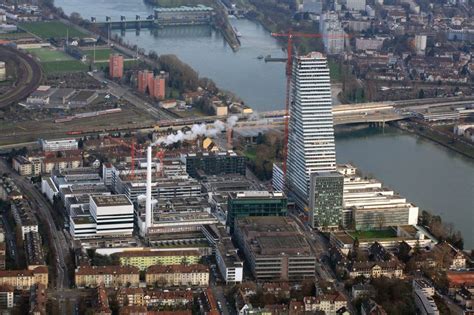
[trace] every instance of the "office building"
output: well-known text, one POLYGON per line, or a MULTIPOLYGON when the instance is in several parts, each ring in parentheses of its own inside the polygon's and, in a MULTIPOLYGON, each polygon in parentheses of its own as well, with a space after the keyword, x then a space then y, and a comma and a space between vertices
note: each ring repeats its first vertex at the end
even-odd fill
POLYGON ((339 173, 334 171, 332 172, 318 172, 311 174, 309 207, 310 223, 313 228, 325 229, 330 228, 336 228, 342 224, 343 202, 343 197, 344 177, 339 173))
POLYGON ((111 54, 109 57, 109 77, 113 79, 122 79, 123 75, 124 65, 124 60, 123 55, 117 54, 111 54))
POLYGON ((291 99, 292 104, 290 110, 287 167, 287 178, 290 190, 297 196, 301 203, 307 203, 309 191, 310 175, 315 172, 328 172, 336 170, 336 165, 334 135, 331 92, 330 77, 326 59, 321 53, 313 52, 307 55, 296 57, 293 66, 291 99))
POLYGON ((191 265, 154 265, 147 268, 146 273, 146 284, 149 286, 153 286, 157 284, 161 286, 198 286, 207 287, 209 284, 209 269, 207 266, 200 264, 193 264, 191 265))
POLYGON ((229 193, 227 212, 227 218, 226 225, 229 226, 231 232, 233 232, 236 219, 251 216, 287 216, 287 197, 281 192, 253 191, 245 191, 243 192, 235 192, 229 193))
POLYGON ((138 287, 139 283, 139 269, 132 266, 83 266, 76 269, 75 274, 75 283, 77 288, 92 287, 96 287, 102 284, 106 287, 116 287, 127 286, 138 287))
POLYGON ((417 55, 425 55, 426 51, 427 43, 427 35, 415 35, 414 42, 417 55))
POLYGON ((321 15, 320 22, 320 32, 323 36, 323 41, 326 53, 330 55, 335 55, 340 54, 344 52, 345 42, 345 33, 340 21, 337 13, 333 12, 328 12, 321 15))
POLYGON ((182 157, 185 159, 186 171, 191 177, 199 178, 201 174, 206 175, 238 174, 246 176, 246 157, 237 155, 234 151, 228 151, 226 152, 205 152, 189 153, 182 157))
POLYGON ((366 0, 346 0, 345 2, 345 6, 347 10, 356 11, 365 11, 366 9, 366 0))
POLYGON ((313 253, 307 240, 298 228, 297 224, 292 220, 287 217, 244 217, 236 220, 235 224, 234 239, 245 256, 245 260, 254 277, 259 281, 279 280, 286 281, 300 281, 306 278, 315 278, 316 258, 313 253))
POLYGON ((95 221, 97 226, 96 231, 97 234, 108 235, 112 234, 121 235, 131 235, 133 231, 134 215, 134 210, 132 202, 124 195, 94 195, 90 197, 90 212, 95 221))
POLYGON ((274 163, 272 169, 272 188, 276 191, 284 191, 285 187, 284 176, 283 172, 282 165, 281 163, 274 163))
POLYGON ((440 314, 440 313, 434 300, 433 297, 435 294, 435 290, 433 286, 424 279, 414 279, 412 283, 413 285, 413 289, 415 304, 420 314, 425 315, 436 315, 440 314))
POLYGON ((76 139, 72 139, 50 140, 45 140, 41 139, 40 142, 43 151, 58 151, 77 150, 78 148, 78 143, 76 139))

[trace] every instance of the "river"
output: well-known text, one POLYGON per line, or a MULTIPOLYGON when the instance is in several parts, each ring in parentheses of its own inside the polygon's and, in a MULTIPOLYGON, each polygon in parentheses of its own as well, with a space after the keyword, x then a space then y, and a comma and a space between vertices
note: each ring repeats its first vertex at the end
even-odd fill
MULTIPOLYGON (((445 222, 450 222, 463 233, 466 248, 474 248, 474 234, 471 229, 474 224, 474 161, 466 158, 443 147, 413 135, 387 127, 384 132, 376 129, 356 131, 349 134, 337 134, 336 139, 338 162, 352 162, 363 172, 374 176, 418 206, 441 216, 445 222)), ((195 27, 173 28, 155 31, 143 30, 138 34, 133 30, 125 31, 124 40, 160 54, 174 54, 197 70, 199 74, 213 79, 219 87, 235 93, 253 108, 261 111, 283 108, 285 92, 285 82, 284 65, 280 63, 265 63, 256 56, 271 54, 278 57, 284 55, 275 39, 258 24, 247 20, 231 20, 242 34, 242 47, 234 53, 219 33, 208 27, 195 27)), ((56 0, 56 5, 63 8, 66 13, 78 12, 85 18, 95 17, 99 20, 105 20, 105 15, 117 19, 122 15, 134 20, 136 14, 145 17, 153 13, 153 8, 144 4, 143 0, 56 0)))

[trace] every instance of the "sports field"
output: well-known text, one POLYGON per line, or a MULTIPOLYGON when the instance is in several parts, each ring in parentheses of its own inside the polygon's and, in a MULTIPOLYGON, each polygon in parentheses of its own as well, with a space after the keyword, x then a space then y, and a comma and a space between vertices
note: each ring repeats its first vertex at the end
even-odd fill
MULTIPOLYGON (((115 53, 115 51, 107 48, 103 49, 96 49, 95 52, 95 60, 97 61, 101 61, 108 60, 110 55, 110 54, 115 53)), ((89 60, 93 60, 94 58, 94 50, 83 50, 84 54, 88 57, 89 60)))
POLYGON ((392 229, 385 229, 381 230, 375 230, 361 231, 349 232, 350 235, 355 238, 362 239, 386 238, 393 238, 397 236, 395 231, 392 229))
POLYGON ((72 60, 73 58, 67 54, 62 51, 48 48, 37 48, 33 49, 28 49, 27 51, 39 58, 41 62, 48 62, 57 61, 72 60))
POLYGON ((30 22, 20 23, 19 27, 44 39, 55 38, 66 38, 67 35, 69 38, 78 37, 82 38, 88 35, 78 30, 59 21, 48 21, 46 22, 30 22))
POLYGON ((87 71, 89 67, 80 61, 75 59, 62 51, 48 48, 37 48, 27 50, 32 54, 39 58, 43 69, 46 74, 62 72, 70 72, 87 71))

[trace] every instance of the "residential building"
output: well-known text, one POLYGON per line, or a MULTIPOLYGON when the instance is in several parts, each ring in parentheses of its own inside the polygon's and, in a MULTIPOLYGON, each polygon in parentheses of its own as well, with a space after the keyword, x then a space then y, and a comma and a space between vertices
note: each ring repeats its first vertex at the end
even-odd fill
POLYGON ((236 220, 235 224, 234 237, 236 242, 245 256, 245 261, 256 279, 263 280, 302 281, 302 279, 315 277, 315 269, 316 259, 306 239, 299 229, 295 222, 287 217, 244 217, 236 220))
POLYGON ((323 6, 322 0, 304 0, 302 6, 302 11, 314 14, 318 14, 319 16, 322 12, 323 6))
MULTIPOLYGON (((97 288, 96 297, 94 305, 94 315, 112 315, 112 312, 109 306, 108 294, 103 283, 101 283, 97 288)), ((134 289, 132 288, 127 288, 130 289, 134 289)))
POLYGON ((30 308, 29 315, 47 315, 46 304, 48 299, 47 296, 46 287, 42 284, 37 283, 31 290, 29 303, 30 301, 30 308))
POLYGON ((403 278, 403 264, 394 259, 390 261, 355 261, 351 263, 347 266, 347 270, 349 277, 353 279, 360 276, 363 276, 367 278, 378 278, 382 276, 390 278, 403 278))
POLYGON ((23 176, 36 176, 41 174, 41 167, 42 163, 41 159, 29 158, 22 156, 17 156, 12 159, 12 168, 18 173, 23 176))
POLYGON ((0 288, 0 310, 4 310, 9 309, 14 307, 14 287, 9 285, 1 285, 0 288))
POLYGON ((347 307, 347 299, 343 295, 339 293, 333 294, 327 294, 319 295, 315 297, 312 296, 308 297, 304 297, 303 301, 305 309, 305 312, 315 313, 316 312, 323 312, 328 315, 336 315, 339 310, 347 307))
POLYGON ((446 241, 443 241, 435 245, 431 253, 433 257, 442 263, 443 267, 450 269, 465 269, 467 266, 467 255, 460 250, 456 248, 446 241))
POLYGON ((160 250, 156 251, 148 250, 141 250, 139 251, 129 251, 118 253, 117 255, 122 266, 133 266, 138 268, 142 271, 153 265, 177 265, 185 263, 190 264, 197 264, 202 256, 199 251, 193 250, 160 250))
POLYGON ((144 94, 149 94, 153 98, 160 100, 164 99, 166 96, 166 80, 167 76, 165 72, 161 72, 156 77, 152 71, 144 70, 138 72, 137 80, 138 82, 138 91, 144 94))
POLYGON ((194 300, 192 291, 187 290, 185 291, 178 290, 174 291, 165 291, 158 289, 149 289, 145 291, 143 302, 145 306, 153 308, 158 307, 173 307, 182 309, 183 308, 187 308, 192 304, 194 300))
POLYGON ((338 172, 334 171, 332 172, 316 172, 310 175, 310 180, 309 211, 310 223, 313 228, 324 229, 333 228, 337 228, 342 224, 343 204, 343 197, 344 177, 338 172))
POLYGON ((145 293, 143 288, 137 287, 121 287, 117 292, 116 298, 119 306, 121 307, 125 305, 144 305, 144 299, 145 293))
POLYGON ((38 267, 33 270, 25 269, 27 270, 0 270, 0 285, 8 285, 13 287, 19 290, 28 290, 36 284, 42 284, 47 287, 48 285, 48 267, 38 267))
POLYGON ((118 287, 127 286, 138 287, 139 283, 139 268, 132 266, 81 266, 75 270, 75 283, 78 288, 89 287, 96 287, 103 283, 105 287, 118 287))
POLYGON ((146 273, 146 281, 147 285, 153 285, 158 284, 164 286, 196 286, 207 287, 209 284, 209 269, 207 266, 200 264, 183 265, 154 265, 147 268, 146 273))
POLYGON ((117 54, 111 54, 109 57, 109 77, 113 79, 122 79, 123 75, 124 65, 124 59, 123 55, 117 54))
POLYGON ((42 243, 40 233, 33 231, 31 231, 25 234, 25 240, 24 244, 26 257, 27 267, 28 269, 33 270, 37 267, 42 266, 46 266, 46 261, 44 255, 42 243))
POLYGON ((43 151, 58 151, 77 150, 78 148, 78 143, 76 139, 71 139, 49 140, 45 140, 41 139, 40 142, 43 151))
POLYGON ((340 54, 344 52, 345 44, 345 39, 346 35, 344 30, 342 26, 337 13, 333 12, 327 12, 322 14, 320 20, 320 32, 323 36, 323 41, 326 53, 330 55, 335 55, 340 54))
POLYGON ((345 6, 347 10, 356 11, 365 11, 366 9, 366 0, 345 0, 345 6))
POLYGON ((383 308, 381 305, 377 304, 374 300, 370 299, 369 299, 362 302, 360 311, 361 315, 387 315, 387 313, 383 308))
POLYGON ((259 216, 287 216, 287 199, 283 192, 254 191, 244 191, 242 192, 233 192, 229 193, 226 225, 230 227, 231 234, 234 230, 235 220, 239 218, 259 216))
POLYGON ((310 174, 317 172, 327 172, 336 170, 334 135, 332 109, 331 89, 329 71, 326 58, 320 53, 314 52, 306 55, 297 57, 293 63, 291 94, 291 106, 290 111, 287 168, 287 178, 290 190, 300 199, 300 207, 304 207, 308 199, 310 180, 310 174))

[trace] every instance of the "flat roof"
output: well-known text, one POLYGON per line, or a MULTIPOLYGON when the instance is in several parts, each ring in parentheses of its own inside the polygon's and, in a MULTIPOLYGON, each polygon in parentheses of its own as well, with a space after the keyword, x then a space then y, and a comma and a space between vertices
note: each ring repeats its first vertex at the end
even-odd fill
POLYGON ((203 11, 213 11, 215 10, 211 7, 208 7, 201 4, 200 4, 196 6, 184 6, 167 8, 163 7, 155 8, 154 11, 157 12, 179 12, 196 11, 194 12, 203 11))
POLYGON ((127 195, 93 195, 95 196, 91 196, 95 204, 99 207, 111 206, 115 206, 132 205, 131 201, 125 196, 127 195))

